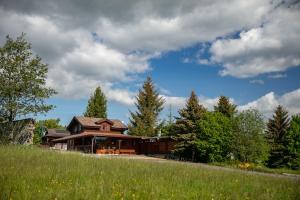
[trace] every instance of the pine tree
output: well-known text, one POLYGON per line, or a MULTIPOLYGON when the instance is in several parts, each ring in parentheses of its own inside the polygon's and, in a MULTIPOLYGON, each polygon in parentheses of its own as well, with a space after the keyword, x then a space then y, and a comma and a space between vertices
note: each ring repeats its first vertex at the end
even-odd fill
POLYGON ((193 161, 195 160, 196 148, 197 136, 196 132, 197 127, 197 123, 203 116, 206 111, 206 110, 203 106, 199 104, 199 101, 197 96, 193 90, 186 104, 186 105, 183 109, 179 110, 179 113, 180 117, 177 117, 174 125, 174 129, 176 134, 176 139, 178 142, 175 149, 174 153, 179 155, 179 156, 187 159, 191 159, 193 161))
POLYGON ((137 112, 130 112, 131 116, 129 126, 129 134, 132 135, 153 136, 157 135, 161 124, 159 122, 158 117, 163 108, 164 100, 159 94, 155 88, 151 78, 147 77, 146 81, 145 81, 141 90, 139 90, 139 94, 137 95, 136 100, 135 106, 137 107, 137 112))
POLYGON ((233 116, 236 112, 236 105, 230 103, 229 98, 225 96, 220 96, 218 102, 217 106, 214 106, 214 110, 217 112, 219 112, 223 114, 228 117, 233 117, 233 116))
POLYGON ((287 135, 290 123, 288 113, 280 104, 275 110, 274 114, 272 119, 269 119, 269 121, 267 125, 268 130, 267 131, 267 138, 269 142, 270 146, 270 153, 268 162, 268 166, 273 168, 278 167, 284 167, 287 163, 287 153, 288 155, 287 146, 288 142, 287 137, 287 135))
POLYGON ((87 108, 85 113, 84 114, 85 117, 90 117, 103 118, 107 118, 107 102, 106 98, 104 94, 101 90, 100 86, 98 87, 97 87, 94 93, 90 98, 88 102, 87 108))

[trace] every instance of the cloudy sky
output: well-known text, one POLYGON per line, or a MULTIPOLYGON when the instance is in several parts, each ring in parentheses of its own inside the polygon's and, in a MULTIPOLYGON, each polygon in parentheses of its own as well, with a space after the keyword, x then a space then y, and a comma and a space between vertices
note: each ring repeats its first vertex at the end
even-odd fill
POLYGON ((127 123, 129 110, 134 110, 134 97, 147 76, 151 76, 160 92, 166 99, 166 109, 171 105, 175 116, 178 108, 182 107, 191 90, 195 90, 202 104, 211 109, 218 96, 223 95, 229 96, 241 109, 258 108, 267 118, 278 103, 284 105, 292 114, 300 112, 300 3, 296 0, 287 1, 271 0, 251 0, 247 1, 235 0, 222 1, 206 0, 145 0, 141 1, 131 0, 116 1, 92 0, 88 1, 76 0, 0 0, 0 45, 4 44, 6 34, 15 37, 24 32, 27 40, 31 42, 34 53, 38 54, 49 67, 47 84, 60 92, 47 102, 56 105, 56 109, 44 116, 38 118, 60 118, 65 125, 75 115, 80 115, 84 112, 87 100, 96 86, 101 85, 109 101, 108 113, 110 118, 119 118, 127 123))

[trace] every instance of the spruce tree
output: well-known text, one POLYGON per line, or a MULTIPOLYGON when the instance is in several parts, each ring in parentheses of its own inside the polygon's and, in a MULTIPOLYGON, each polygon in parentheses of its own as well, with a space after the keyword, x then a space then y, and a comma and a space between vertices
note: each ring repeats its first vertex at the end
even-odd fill
POLYGON ((135 107, 136 106, 138 111, 134 112, 130 112, 131 116, 129 126, 129 133, 130 135, 153 136, 157 135, 161 124, 159 122, 158 118, 159 114, 163 109, 164 99, 160 96, 158 92, 155 88, 151 78, 147 76, 147 78, 143 85, 142 89, 140 89, 136 99, 135 107))
POLYGON ((197 126, 197 122, 202 119, 203 116, 206 111, 206 110, 203 106, 199 104, 199 101, 197 96, 193 90, 184 108, 180 110, 179 109, 179 113, 180 117, 177 117, 174 125, 174 129, 176 134, 176 139, 178 142, 175 149, 174 153, 186 159, 190 159, 193 161, 195 160, 197 136, 196 132, 197 126))
POLYGON ((173 106, 169 105, 169 112, 167 117, 169 118, 166 120, 164 120, 161 131, 162 135, 171 136, 175 135, 174 134, 173 128, 174 126, 174 122, 173 117, 174 119, 172 112, 172 107, 173 106))
POLYGON ((106 98, 104 94, 101 90, 100 86, 98 87, 97 87, 94 93, 90 98, 87 106, 86 111, 84 114, 85 117, 90 117, 103 118, 107 118, 107 102, 106 98))
POLYGON ((275 110, 274 114, 272 119, 269 119, 269 121, 267 125, 268 130, 267 131, 267 138, 269 142, 270 146, 270 153, 268 162, 268 166, 273 168, 280 167, 284 167, 287 163, 288 156, 287 145, 288 144, 287 135, 290 123, 288 113, 280 104, 275 110))
POLYGON ((233 117, 233 116, 236 112, 236 105, 230 103, 229 98, 225 96, 220 96, 218 102, 217 106, 214 106, 214 108, 215 112, 219 112, 228 117, 233 117))

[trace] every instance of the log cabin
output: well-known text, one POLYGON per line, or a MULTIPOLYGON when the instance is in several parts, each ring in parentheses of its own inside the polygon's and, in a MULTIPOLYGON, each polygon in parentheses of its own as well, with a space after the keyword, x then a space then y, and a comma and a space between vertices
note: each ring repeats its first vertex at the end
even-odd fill
POLYGON ((165 154, 170 153, 174 146, 174 140, 170 137, 152 137, 134 136, 125 134, 125 131, 128 129, 126 125, 119 120, 115 119, 108 119, 87 117, 75 116, 67 127, 67 129, 70 133, 70 135, 62 138, 54 139, 53 142, 61 143, 66 141, 67 145, 67 149, 70 150, 79 151, 87 153, 108 154, 165 154))

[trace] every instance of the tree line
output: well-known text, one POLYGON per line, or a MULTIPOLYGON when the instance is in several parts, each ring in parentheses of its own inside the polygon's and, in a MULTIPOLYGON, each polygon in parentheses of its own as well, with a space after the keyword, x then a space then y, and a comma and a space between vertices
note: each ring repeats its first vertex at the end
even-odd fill
POLYGON ((158 136, 160 134, 170 136, 176 140, 175 150, 172 153, 175 158, 182 160, 187 160, 197 162, 217 162, 236 161, 263 164, 269 167, 275 168, 280 167, 288 167, 294 169, 299 169, 300 165, 300 115, 295 115, 290 118, 287 111, 280 105, 277 106, 272 117, 265 123, 263 116, 258 110, 250 109, 238 112, 235 105, 231 103, 228 97, 224 96, 220 96, 217 103, 214 107, 214 111, 209 111, 200 103, 196 93, 192 91, 183 108, 178 111, 178 116, 172 121, 173 116, 169 116, 168 122, 159 120, 159 113, 163 110, 164 100, 156 89, 150 77, 148 77, 139 92, 136 98, 136 111, 131 113, 128 135, 158 136))

